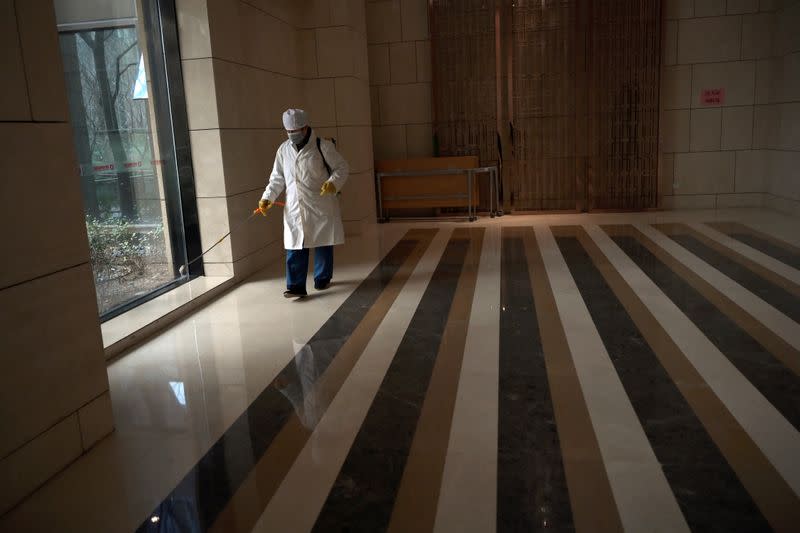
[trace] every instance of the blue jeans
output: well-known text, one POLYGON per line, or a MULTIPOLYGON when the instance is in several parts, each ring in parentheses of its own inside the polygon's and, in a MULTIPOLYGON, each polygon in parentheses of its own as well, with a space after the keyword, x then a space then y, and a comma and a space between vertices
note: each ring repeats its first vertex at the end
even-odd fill
MULTIPOLYGON (((300 250, 287 250, 286 267, 287 289, 293 291, 304 291, 306 288, 306 281, 308 272, 309 258, 309 249, 302 249, 300 250)), ((333 246, 315 247, 315 264, 314 273, 315 285, 325 284, 331 281, 333 272, 333 246)))

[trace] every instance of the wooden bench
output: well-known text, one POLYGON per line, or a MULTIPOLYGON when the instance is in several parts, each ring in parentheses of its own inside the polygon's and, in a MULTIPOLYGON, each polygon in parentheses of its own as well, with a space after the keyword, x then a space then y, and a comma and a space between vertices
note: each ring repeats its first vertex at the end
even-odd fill
POLYGON ((472 179, 471 194, 468 186, 469 178, 464 169, 479 168, 478 156, 463 156, 461 157, 438 157, 397 160, 377 160, 375 166, 378 177, 378 194, 381 212, 386 214, 388 209, 460 208, 468 208, 468 216, 472 221, 479 202, 479 189, 477 180, 472 179), (460 171, 447 172, 456 169, 460 171))

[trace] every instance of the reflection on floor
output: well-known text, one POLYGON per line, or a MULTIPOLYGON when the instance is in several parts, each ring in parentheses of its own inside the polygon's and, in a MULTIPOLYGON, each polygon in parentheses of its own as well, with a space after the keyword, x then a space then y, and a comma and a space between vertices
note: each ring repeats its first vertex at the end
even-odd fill
POLYGON ((770 212, 745 210, 725 212, 511 217, 471 224, 390 225, 374 228, 339 251, 336 285, 299 303, 281 300, 280 264, 268 269, 110 366, 117 432, 3 519, 2 531, 441 531, 795 531, 800 517, 800 237, 794 234, 795 221, 770 212))

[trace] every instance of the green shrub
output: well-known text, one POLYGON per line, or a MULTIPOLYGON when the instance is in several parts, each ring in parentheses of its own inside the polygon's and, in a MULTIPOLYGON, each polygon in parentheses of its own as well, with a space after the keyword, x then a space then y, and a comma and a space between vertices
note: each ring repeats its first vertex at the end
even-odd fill
POLYGON ((131 275, 138 276, 144 275, 147 264, 158 262, 164 262, 165 256, 163 228, 160 224, 146 229, 142 229, 123 219, 112 218, 101 220, 87 216, 86 223, 90 249, 90 257, 96 281, 101 282, 117 279, 131 275))

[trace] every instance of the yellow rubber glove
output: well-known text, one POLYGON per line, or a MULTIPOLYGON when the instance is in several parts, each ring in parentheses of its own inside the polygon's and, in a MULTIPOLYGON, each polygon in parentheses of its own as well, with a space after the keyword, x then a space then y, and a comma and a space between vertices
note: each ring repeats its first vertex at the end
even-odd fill
POLYGON ((266 216, 266 214, 267 210, 271 208, 273 204, 269 200, 263 199, 259 201, 258 208, 262 216, 266 216))
POLYGON ((323 196, 323 195, 336 194, 337 192, 336 188, 332 182, 328 181, 326 181, 322 186, 320 195, 323 196))

